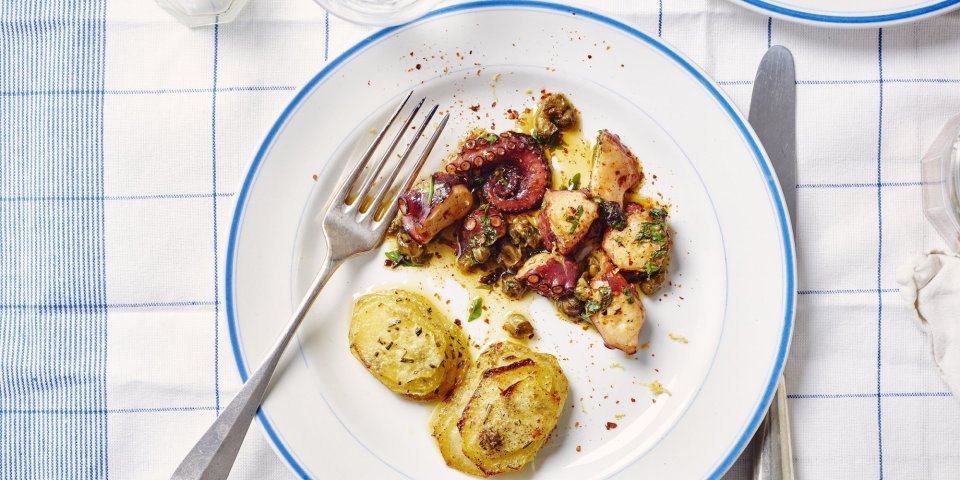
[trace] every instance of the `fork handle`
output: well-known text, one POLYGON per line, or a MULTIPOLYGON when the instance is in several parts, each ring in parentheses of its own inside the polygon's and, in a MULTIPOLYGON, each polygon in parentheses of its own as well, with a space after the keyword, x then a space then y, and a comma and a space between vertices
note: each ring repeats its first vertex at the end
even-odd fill
POLYGON ((318 295, 329 278, 339 265, 339 262, 332 262, 328 252, 320 269, 311 285, 308 294, 304 297, 284 330, 260 366, 246 382, 239 392, 193 447, 172 475, 172 480, 220 480, 228 477, 246 433, 258 409, 271 378, 285 349, 318 295))
POLYGON ((790 434, 790 427, 786 393, 783 375, 779 379, 775 395, 766 416, 754 438, 755 445, 754 458, 754 480, 794 480, 792 448, 790 434))

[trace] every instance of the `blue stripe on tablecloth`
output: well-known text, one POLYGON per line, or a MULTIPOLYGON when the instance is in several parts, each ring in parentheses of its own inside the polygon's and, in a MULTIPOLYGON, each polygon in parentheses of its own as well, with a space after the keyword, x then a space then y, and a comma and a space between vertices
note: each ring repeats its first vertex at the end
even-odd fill
POLYGON ((877 175, 876 179, 877 199, 878 240, 876 275, 877 311, 877 341, 876 398, 879 477, 882 480, 884 476, 883 455, 883 428, 881 375, 882 371, 882 331, 883 309, 882 287, 883 245, 883 226, 882 191, 883 187, 882 174, 884 86, 883 67, 883 28, 878 30, 878 68, 879 90, 877 156, 877 175))
POLYGON ((212 192, 213 258, 214 302, 217 306, 214 310, 214 320, 213 327, 214 331, 213 350, 215 409, 216 415, 220 414, 219 357, 219 272, 217 215, 218 211, 217 196, 217 90, 219 43, 219 23, 218 18, 213 29, 213 73, 211 95, 211 153, 212 175, 212 192))
MULTIPOLYGON (((38 90, 6 90, 0 91, 0 97, 41 96, 80 95, 157 95, 180 94, 211 93, 213 88, 168 88, 146 89, 112 89, 96 88, 94 89, 60 89, 38 90)), ((226 87, 218 88, 217 93, 232 92, 259 92, 294 91, 297 87, 285 85, 246 85, 248 86, 226 87)))
POLYGON ((0 304, 23 306, 0 310, 0 478, 104 478, 108 476, 106 386, 106 309, 94 307, 106 304, 104 222, 103 102, 105 37, 105 0, 71 4, 38 1, 4 2, 0 7, 0 64, 0 92, 74 90, 99 92, 91 95, 4 97, 0 109, 0 198, 39 198, 36 202, 0 202, 0 304), (80 410, 89 410, 91 415, 13 415, 5 412, 37 410, 80 410), (45 201, 57 197, 80 197, 92 199, 84 202, 45 201), (48 308, 58 304, 69 308, 48 308))

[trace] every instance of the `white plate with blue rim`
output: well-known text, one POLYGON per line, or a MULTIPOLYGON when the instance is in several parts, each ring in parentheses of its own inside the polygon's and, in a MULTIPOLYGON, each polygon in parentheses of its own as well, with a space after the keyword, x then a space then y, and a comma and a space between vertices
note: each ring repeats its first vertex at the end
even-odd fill
MULTIPOLYGON (((433 171, 468 129, 479 126, 500 132, 513 126, 503 112, 532 105, 541 89, 565 92, 581 111, 584 132, 605 128, 617 133, 639 158, 650 179, 643 188, 669 202, 675 246, 669 284, 654 298, 644 298, 648 318, 640 337, 645 347, 632 356, 604 348, 596 333, 559 318, 547 300, 536 298, 530 306, 537 335, 531 347, 556 356, 569 380, 571 393, 557 427, 533 463, 509 478, 697 478, 721 476, 744 449, 769 404, 789 347, 795 304, 795 269, 790 225, 773 171, 748 123, 711 79, 675 49, 625 24, 591 12, 548 3, 494 1, 458 5, 438 10, 415 22, 377 32, 330 63, 301 89, 268 133, 253 162, 240 193, 229 242, 226 301, 233 352, 243 380, 259 364, 315 272, 320 248, 319 215, 345 166, 356 159, 377 128, 409 89, 452 116, 423 172, 433 171), (670 393, 649 387, 656 381, 670 393)), ((303 478, 466 478, 446 466, 426 425, 433 405, 405 400, 384 389, 350 354, 347 337, 352 297, 396 285, 427 292, 450 317, 466 318, 470 293, 458 283, 411 268, 386 269, 382 251, 350 260, 332 277, 285 356, 258 417, 279 455, 303 478)), ((477 345, 503 334, 495 324, 463 322, 477 345)))
POLYGON ((840 28, 874 28, 918 21, 955 10, 960 7, 960 0, 780 0, 729 0, 734 3, 766 15, 789 21, 817 26, 840 28))

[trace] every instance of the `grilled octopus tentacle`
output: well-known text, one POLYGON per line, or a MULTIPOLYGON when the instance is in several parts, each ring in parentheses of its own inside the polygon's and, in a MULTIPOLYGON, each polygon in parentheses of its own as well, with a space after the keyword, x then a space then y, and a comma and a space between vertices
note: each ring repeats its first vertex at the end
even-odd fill
POLYGON ((502 133, 491 141, 484 137, 478 137, 467 141, 454 159, 445 166, 445 172, 464 176, 478 175, 487 177, 482 188, 483 194, 491 205, 504 212, 512 213, 530 210, 538 205, 546 192, 549 174, 547 159, 540 145, 529 135, 508 131, 502 133))

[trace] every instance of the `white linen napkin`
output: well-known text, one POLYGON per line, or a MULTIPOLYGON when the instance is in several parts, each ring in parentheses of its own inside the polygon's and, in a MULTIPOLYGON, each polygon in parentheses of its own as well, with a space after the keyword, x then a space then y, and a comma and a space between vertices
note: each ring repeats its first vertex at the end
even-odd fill
POLYGON ((934 250, 928 253, 915 255, 906 261, 897 271, 896 279, 900 286, 900 292, 907 301, 912 303, 918 314, 918 318, 930 338, 935 361, 943 378, 956 398, 960 399, 960 255, 934 250))

